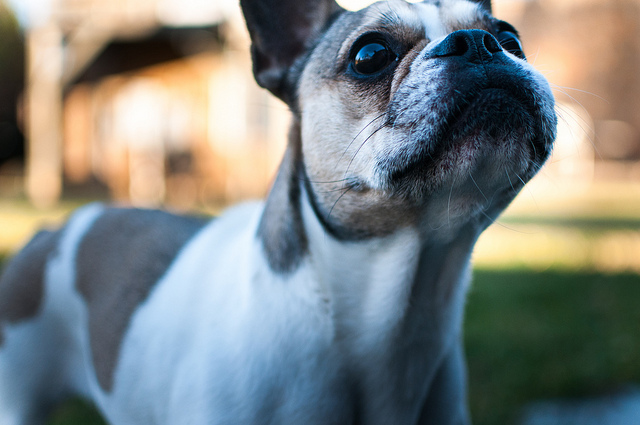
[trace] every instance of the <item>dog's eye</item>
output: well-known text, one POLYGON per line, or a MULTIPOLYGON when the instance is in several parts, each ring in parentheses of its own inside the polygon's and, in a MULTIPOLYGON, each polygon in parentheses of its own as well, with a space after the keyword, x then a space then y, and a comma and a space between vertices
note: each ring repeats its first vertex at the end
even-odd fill
POLYGON ((508 23, 500 20, 497 24, 497 38, 503 48, 508 52, 516 56, 521 59, 526 60, 526 57, 523 51, 522 46, 520 42, 518 33, 516 29, 508 23))
POLYGON ((526 56, 525 55, 521 44, 516 34, 512 32, 508 31, 502 31, 498 33, 497 38, 503 48, 508 52, 516 56, 521 59, 526 60, 526 56))
POLYGON ((383 70, 398 58, 397 57, 384 41, 375 40, 367 43, 361 46, 357 51, 352 62, 353 64, 353 68, 358 74, 365 75, 371 75, 379 72, 383 70))

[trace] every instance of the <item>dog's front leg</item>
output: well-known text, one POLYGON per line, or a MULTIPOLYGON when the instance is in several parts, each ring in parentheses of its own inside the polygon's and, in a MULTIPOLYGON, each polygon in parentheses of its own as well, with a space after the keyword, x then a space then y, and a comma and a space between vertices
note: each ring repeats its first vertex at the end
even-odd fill
POLYGON ((462 340, 458 339, 443 360, 437 371, 423 407, 418 423, 420 425, 471 425, 467 402, 467 379, 462 340))

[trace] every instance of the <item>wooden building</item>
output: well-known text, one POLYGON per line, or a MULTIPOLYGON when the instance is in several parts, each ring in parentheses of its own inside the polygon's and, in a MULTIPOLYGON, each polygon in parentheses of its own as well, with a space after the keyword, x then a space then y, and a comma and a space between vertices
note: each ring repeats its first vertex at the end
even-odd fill
POLYGON ((187 207, 200 203, 225 202, 264 195, 279 160, 285 142, 288 119, 288 109, 253 83, 248 52, 248 39, 235 1, 119 0, 57 0, 49 21, 30 30, 27 36, 29 80, 27 90, 29 155, 26 181, 29 196, 36 205, 50 205, 60 197, 64 181, 75 185, 97 180, 107 186, 113 198, 139 205, 157 205, 163 203, 187 207))

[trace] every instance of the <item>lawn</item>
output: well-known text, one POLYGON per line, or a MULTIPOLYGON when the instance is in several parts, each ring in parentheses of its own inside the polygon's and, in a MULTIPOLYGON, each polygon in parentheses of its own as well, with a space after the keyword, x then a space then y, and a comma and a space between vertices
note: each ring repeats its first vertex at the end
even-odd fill
POLYGON ((560 397, 579 397, 603 394, 630 383, 640 383, 640 276, 633 274, 617 274, 607 275, 599 273, 506 271, 477 270, 467 307, 466 330, 466 345, 470 376, 471 409, 475 425, 502 425, 514 423, 518 411, 523 404, 533 400, 560 397))
MULTIPOLYGON (((640 383, 640 276, 633 274, 619 274, 609 275, 594 273, 512 270, 481 270, 475 272, 474 282, 467 307, 466 330, 466 344, 470 378, 470 403, 475 425, 502 425, 515 423, 520 407, 533 400, 560 397, 578 397, 602 394, 630 383, 640 383)), ((63 407, 49 425, 96 425, 102 423, 97 415, 78 401, 63 407)))

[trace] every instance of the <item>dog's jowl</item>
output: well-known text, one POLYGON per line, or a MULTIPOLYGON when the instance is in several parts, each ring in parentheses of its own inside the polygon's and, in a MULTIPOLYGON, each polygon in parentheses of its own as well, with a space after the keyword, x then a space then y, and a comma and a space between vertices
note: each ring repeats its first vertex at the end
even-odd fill
POLYGON ((241 0, 252 42, 253 70, 258 83, 288 104, 293 115, 288 147, 267 202, 242 205, 209 222, 152 211, 114 209, 95 204, 77 211, 60 231, 39 234, 7 267, 0 283, 0 425, 39 425, 51 407, 68 395, 90 398, 111 424, 192 424, 445 425, 470 423, 465 394, 466 383, 461 334, 464 299, 469 279, 469 258, 476 240, 547 160, 555 135, 554 101, 548 83, 526 60, 514 27, 493 17, 489 1, 446 0, 409 3, 399 0, 383 1, 357 12, 347 12, 331 0, 241 0))

